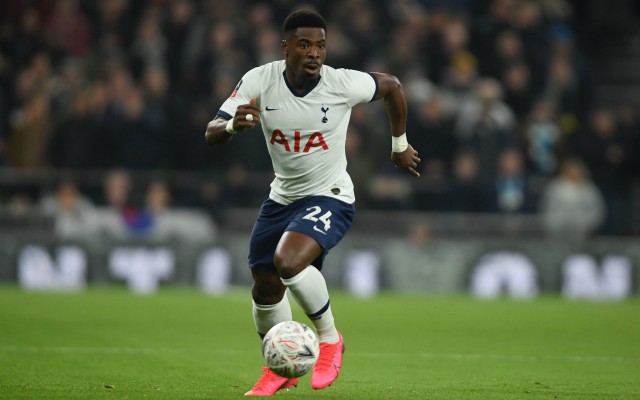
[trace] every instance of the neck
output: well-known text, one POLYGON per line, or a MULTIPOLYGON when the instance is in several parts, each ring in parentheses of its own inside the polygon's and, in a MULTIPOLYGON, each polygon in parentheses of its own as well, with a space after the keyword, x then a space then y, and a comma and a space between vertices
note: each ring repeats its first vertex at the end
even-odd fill
POLYGON ((286 69, 285 73, 288 81, 292 88, 298 92, 298 93, 302 93, 308 90, 316 85, 320 79, 320 75, 315 76, 310 78, 305 78, 301 76, 296 76, 290 69, 286 69))

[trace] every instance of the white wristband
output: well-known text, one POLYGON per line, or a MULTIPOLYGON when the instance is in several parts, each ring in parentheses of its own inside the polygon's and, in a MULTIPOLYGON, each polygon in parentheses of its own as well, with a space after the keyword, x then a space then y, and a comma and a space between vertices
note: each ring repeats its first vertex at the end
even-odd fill
POLYGON ((225 129, 228 134, 233 135, 237 133, 238 132, 233 129, 233 118, 227 121, 226 128, 225 129))
POLYGON ((401 135, 397 137, 396 136, 392 136, 392 151, 396 153, 401 153, 405 151, 408 147, 408 142, 406 136, 406 132, 401 135))

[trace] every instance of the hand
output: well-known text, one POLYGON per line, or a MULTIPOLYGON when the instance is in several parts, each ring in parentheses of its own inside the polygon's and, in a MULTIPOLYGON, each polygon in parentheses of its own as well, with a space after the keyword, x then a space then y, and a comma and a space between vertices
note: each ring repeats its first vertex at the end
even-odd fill
POLYGON ((255 98, 251 98, 249 104, 240 105, 237 109, 235 115, 233 119, 233 129, 236 131, 241 131, 247 128, 251 128, 255 126, 260 123, 260 113, 263 110, 258 106, 255 98), (252 121, 247 120, 247 115, 251 115, 252 121))
POLYGON ((421 160, 418 156, 418 152, 409 144, 407 148, 404 152, 399 153, 393 152, 391 154, 391 159, 394 163, 396 167, 405 169, 409 171, 412 175, 416 177, 420 177, 420 173, 416 169, 421 160))

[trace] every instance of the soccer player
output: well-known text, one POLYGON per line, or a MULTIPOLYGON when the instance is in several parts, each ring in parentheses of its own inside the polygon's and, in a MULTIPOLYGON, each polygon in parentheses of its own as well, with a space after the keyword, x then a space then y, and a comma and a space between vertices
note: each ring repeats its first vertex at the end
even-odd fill
MULTIPOLYGON (((215 118, 208 123, 205 136, 207 143, 226 143, 240 131, 261 124, 275 173, 269 197, 262 205, 250 238, 249 263, 254 283, 252 290, 254 323, 261 338, 277 323, 292 319, 292 311, 285 293, 287 289, 313 323, 320 342, 320 354, 312 373, 311 384, 314 389, 326 388, 337 378, 341 367, 344 348, 343 338, 335 326, 326 283, 320 270, 326 253, 339 242, 351 225, 355 213, 353 184, 346 170, 345 140, 352 107, 358 104, 383 99, 390 122, 392 137, 391 161, 417 178, 418 153, 407 143, 406 134, 407 105, 401 84, 396 77, 383 73, 336 69, 323 64, 326 57, 326 23, 321 15, 306 10, 291 13, 284 21, 282 48, 284 59, 256 67, 245 74, 231 95, 222 105, 215 118)), ((296 385, 299 380, 280 377, 265 367, 262 376, 246 396, 269 396, 296 385)))

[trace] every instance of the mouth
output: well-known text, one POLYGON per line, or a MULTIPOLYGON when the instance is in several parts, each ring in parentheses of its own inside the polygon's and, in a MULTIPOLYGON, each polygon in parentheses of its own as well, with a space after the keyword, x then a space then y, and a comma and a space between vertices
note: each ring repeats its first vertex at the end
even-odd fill
POLYGON ((320 66, 319 64, 314 62, 311 62, 304 65, 304 69, 308 74, 313 75, 317 74, 320 68, 320 66))

